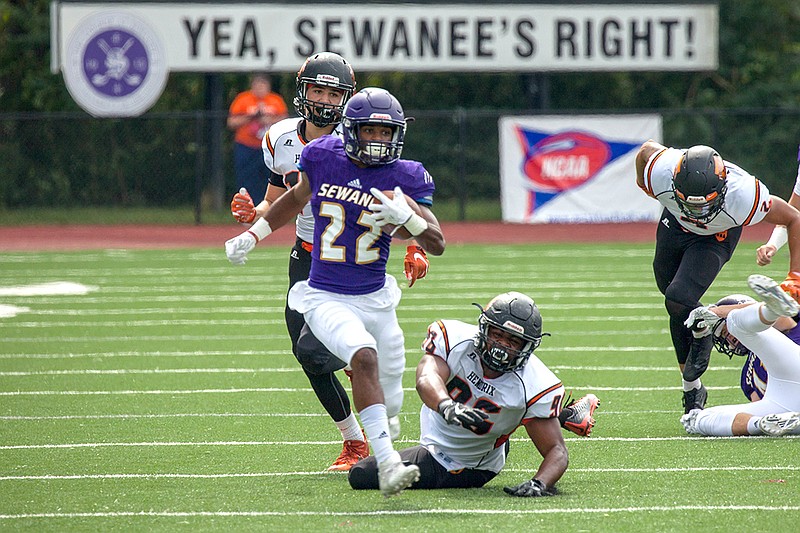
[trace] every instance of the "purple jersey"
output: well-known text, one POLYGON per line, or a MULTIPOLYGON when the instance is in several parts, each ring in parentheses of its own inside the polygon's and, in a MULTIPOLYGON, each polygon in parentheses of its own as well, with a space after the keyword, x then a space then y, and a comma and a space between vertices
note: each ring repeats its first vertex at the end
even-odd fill
MULTIPOLYGON (((748 357, 743 367, 741 375, 741 387, 744 394, 748 399, 752 399, 752 393, 756 393, 759 399, 763 398, 766 389, 768 378, 768 374, 766 369, 760 359, 752 353, 748 357)), ((800 345, 800 322, 795 327, 783 333, 796 344, 800 345)), ((798 322, 798 317, 794 317, 795 321, 798 322)))
POLYGON ((741 375, 741 389, 748 400, 753 400, 752 394, 756 393, 758 399, 763 398, 767 384, 767 371, 760 359, 751 352, 743 367, 741 375))
POLYGON ((371 187, 384 191, 400 187, 404 193, 423 205, 430 206, 435 188, 433 180, 421 163, 401 159, 387 165, 360 168, 345 154, 342 140, 332 136, 324 136, 311 142, 304 148, 298 166, 307 176, 312 193, 310 202, 315 220, 311 270, 308 283, 311 287, 336 293, 357 295, 375 292, 384 286, 391 236, 375 224, 369 205, 377 202, 369 192, 371 187))

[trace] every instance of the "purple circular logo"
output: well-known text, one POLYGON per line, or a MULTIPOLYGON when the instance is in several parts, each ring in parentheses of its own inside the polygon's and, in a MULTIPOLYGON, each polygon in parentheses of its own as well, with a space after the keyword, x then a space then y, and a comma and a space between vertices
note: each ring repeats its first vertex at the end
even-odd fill
POLYGON ((93 37, 86 46, 83 61, 83 68, 86 78, 95 90, 105 95, 113 97, 125 96, 134 92, 140 87, 147 75, 149 64, 147 51, 141 41, 135 35, 123 30, 116 29, 102 32, 93 37))
POLYGON ((63 71, 67 89, 80 106, 94 116, 101 117, 137 116, 149 109, 159 98, 166 83, 169 71, 166 50, 159 34, 148 22, 129 12, 120 12, 103 9, 84 18, 72 29, 67 40, 63 71))

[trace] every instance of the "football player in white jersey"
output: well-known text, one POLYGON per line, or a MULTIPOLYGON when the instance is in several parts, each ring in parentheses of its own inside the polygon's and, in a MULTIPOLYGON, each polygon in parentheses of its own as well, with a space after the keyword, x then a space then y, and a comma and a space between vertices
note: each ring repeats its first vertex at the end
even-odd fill
MULTIPOLYGON (((568 453, 562 434, 559 419, 564 391, 561 381, 533 353, 542 341, 542 317, 533 300, 521 293, 511 292, 496 296, 480 314, 477 326, 454 320, 440 320, 430 325, 423 346, 424 354, 417 368, 416 388, 424 404, 420 412, 421 434, 420 445, 400 450, 404 463, 419 465, 420 477, 410 488, 420 489, 481 487, 496 476, 505 465, 508 439, 519 426, 524 427, 543 459, 530 480, 504 490, 511 495, 527 497, 554 495, 555 485, 567 469, 568 453)), ((375 458, 369 457, 354 465, 349 472, 349 482, 354 489, 378 489, 378 470, 375 458)))
POLYGON ((769 193, 767 187, 753 176, 734 164, 723 160, 715 150, 706 146, 694 146, 685 150, 668 148, 651 140, 642 145, 636 156, 636 184, 649 196, 659 201, 663 208, 657 231, 653 268, 658 289, 664 295, 672 341, 682 374, 684 413, 705 407, 707 392, 700 379, 707 368, 713 343, 709 336, 699 338, 683 325, 691 310, 702 305, 700 300, 734 251, 744 226, 753 225, 762 221, 786 226, 790 251, 790 272, 800 271, 800 213, 785 201, 769 193))
POLYGON ((779 331, 778 321, 789 321, 800 312, 800 305, 774 281, 766 276, 752 275, 748 280, 751 289, 764 300, 760 304, 746 298, 740 298, 743 303, 696 308, 690 314, 685 325, 696 328, 701 323, 701 333, 713 338, 716 345, 725 353, 746 356, 754 353, 761 361, 769 376, 761 399, 749 403, 718 406, 705 409, 694 409, 680 419, 688 433, 710 436, 731 436, 800 434, 800 350, 800 346, 779 331))
MULTIPOLYGON (((285 119, 272 126, 264 136, 262 144, 264 161, 271 174, 265 197, 256 207, 246 190, 235 195, 231 204, 232 213, 239 222, 250 223, 264 215, 268 208, 296 182, 298 175, 297 165, 303 148, 314 139, 331 134, 341 136, 340 124, 344 106, 355 91, 356 81, 352 66, 340 55, 330 52, 321 52, 308 57, 299 70, 296 79, 296 95, 293 102, 299 117, 285 119)), ((328 471, 346 471, 358 460, 369 455, 369 447, 358 420, 352 411, 349 396, 334 372, 345 365, 330 353, 308 330, 302 315, 286 305, 285 319, 292 343, 292 350, 302 366, 317 397, 342 433, 343 443, 342 452, 329 467, 328 471)), ((311 262, 314 222, 309 203, 296 218, 296 242, 291 251, 289 268, 290 288, 300 281, 308 279, 311 262)), ((400 423, 395 416, 395 426, 400 423)))

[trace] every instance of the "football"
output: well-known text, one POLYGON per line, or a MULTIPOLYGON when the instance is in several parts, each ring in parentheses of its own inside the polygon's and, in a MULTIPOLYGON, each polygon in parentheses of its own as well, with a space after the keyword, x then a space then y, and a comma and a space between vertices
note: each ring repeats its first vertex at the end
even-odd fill
MULTIPOLYGON (((412 239, 413 237, 406 228, 401 226, 394 232, 393 237, 405 240, 412 239)), ((422 212, 420 207, 417 202, 407 195, 404 194, 407 203, 416 214, 422 216, 422 212)), ((395 230, 395 226, 391 224, 387 224, 383 227, 383 231, 390 234, 395 230)), ((383 190, 382 193, 391 199, 394 198, 394 192, 390 190, 383 190)), ((380 199, 375 198, 375 203, 381 203, 380 199)))

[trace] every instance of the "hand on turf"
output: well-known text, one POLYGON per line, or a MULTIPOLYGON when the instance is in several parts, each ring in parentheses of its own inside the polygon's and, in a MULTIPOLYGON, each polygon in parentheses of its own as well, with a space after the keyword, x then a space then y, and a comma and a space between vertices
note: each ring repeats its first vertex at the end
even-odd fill
POLYGON ((556 494, 555 488, 549 490, 543 482, 535 478, 534 478, 516 486, 510 487, 504 487, 503 491, 510 495, 520 497, 536 497, 551 496, 556 494))
POLYGON ((413 286, 416 280, 426 277, 429 266, 429 262, 426 254, 422 248, 416 245, 407 246, 407 251, 404 260, 404 273, 409 283, 409 288, 413 286))
POLYGON ((257 241, 254 235, 248 231, 226 241, 225 246, 226 254, 229 261, 234 265, 244 265, 247 260, 247 255, 255 246, 257 241))
POLYGON ((489 416, 484 412, 454 401, 450 399, 441 402, 438 407, 438 411, 447 422, 452 425, 459 425, 467 429, 472 429, 489 416))
POLYGON ((231 203, 231 210, 232 214, 237 221, 241 223, 252 223, 255 219, 257 214, 255 208, 252 198, 244 187, 242 187, 239 192, 235 194, 231 203))
POLYGON ((800 272, 790 272, 785 279, 780 285, 781 288, 796 300, 800 303, 800 272))
POLYGON ((369 207, 373 212, 375 221, 380 228, 387 224, 398 226, 404 225, 414 214, 414 212, 407 202, 404 194, 399 186, 394 187, 394 197, 390 198, 374 187, 370 189, 371 194, 381 202, 370 204, 369 207))

